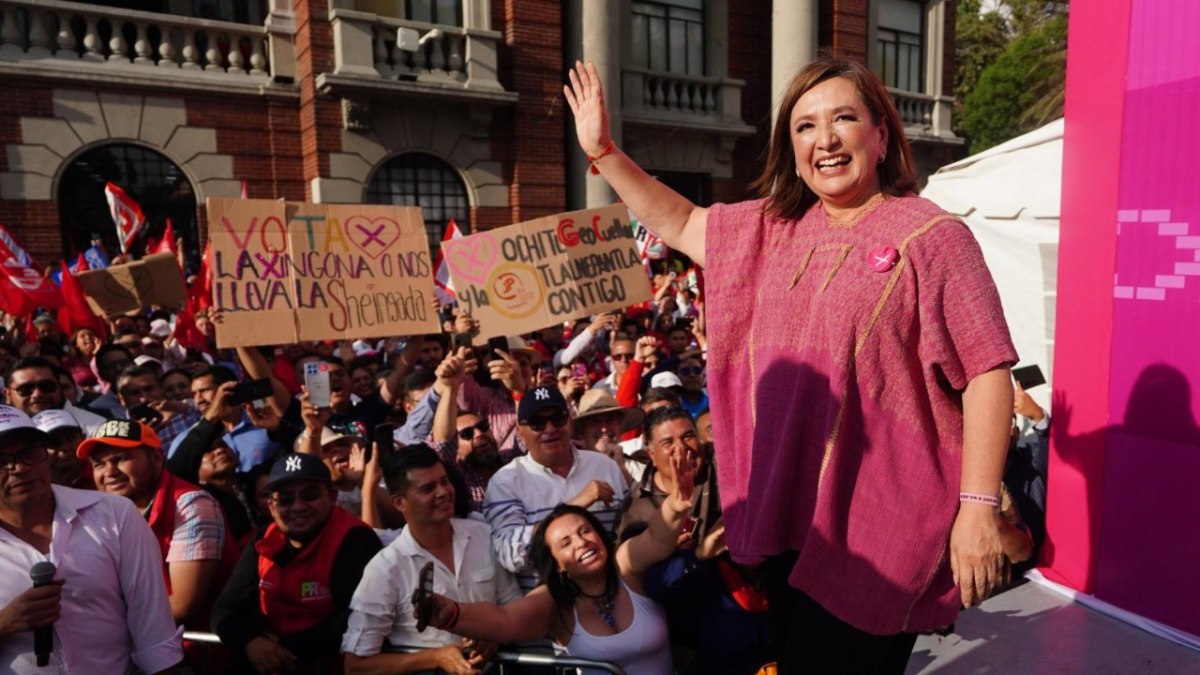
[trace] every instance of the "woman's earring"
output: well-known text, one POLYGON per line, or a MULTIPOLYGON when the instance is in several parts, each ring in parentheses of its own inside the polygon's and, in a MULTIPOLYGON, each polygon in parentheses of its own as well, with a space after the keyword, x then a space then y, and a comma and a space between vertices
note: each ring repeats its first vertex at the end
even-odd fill
POLYGON ((795 173, 797 177, 801 177, 801 173, 799 168, 798 167, 795 169, 795 173))

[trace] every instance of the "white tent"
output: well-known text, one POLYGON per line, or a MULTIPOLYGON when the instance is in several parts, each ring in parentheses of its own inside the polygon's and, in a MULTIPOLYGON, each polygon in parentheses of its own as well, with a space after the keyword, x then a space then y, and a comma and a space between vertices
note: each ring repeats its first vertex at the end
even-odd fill
MULTIPOLYGON (((922 195, 965 221, 978 240, 998 288, 1021 365, 1038 364, 1049 382, 1052 375, 1052 367, 1063 140, 1063 123, 1060 119, 1032 132, 942 168, 930 177, 922 195)), ((1048 387, 1032 393, 1038 399, 1048 395, 1048 387)), ((1044 407, 1050 402, 1038 400, 1044 407)))

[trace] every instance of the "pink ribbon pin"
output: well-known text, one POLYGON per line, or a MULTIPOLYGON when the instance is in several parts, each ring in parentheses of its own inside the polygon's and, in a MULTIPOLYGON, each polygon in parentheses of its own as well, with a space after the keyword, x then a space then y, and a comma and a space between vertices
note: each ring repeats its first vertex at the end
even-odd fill
POLYGON ((871 251, 868 256, 868 265, 876 272, 885 272, 890 270, 896 265, 899 260, 899 252, 892 246, 886 245, 877 248, 871 251))

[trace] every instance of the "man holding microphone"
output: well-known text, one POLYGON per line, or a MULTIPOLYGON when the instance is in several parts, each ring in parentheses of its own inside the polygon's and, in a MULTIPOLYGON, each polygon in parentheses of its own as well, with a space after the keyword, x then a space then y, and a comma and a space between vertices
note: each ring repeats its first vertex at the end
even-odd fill
POLYGON ((48 457, 49 439, 22 410, 0 405, 0 671, 16 673, 126 673, 135 665, 146 673, 172 672, 182 660, 181 631, 175 627, 161 576, 161 556, 150 528, 129 500, 93 491, 77 490, 51 484, 48 457))

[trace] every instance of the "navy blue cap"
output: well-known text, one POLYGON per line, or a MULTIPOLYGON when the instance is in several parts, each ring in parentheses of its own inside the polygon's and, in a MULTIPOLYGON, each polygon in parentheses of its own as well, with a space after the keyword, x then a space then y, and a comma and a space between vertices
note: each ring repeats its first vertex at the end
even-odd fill
POLYGON ((519 423, 524 423, 531 419, 538 411, 548 408, 560 409, 564 411, 568 410, 567 403, 557 386, 539 386, 526 389, 517 407, 517 418, 519 423))
POLYGON ((307 479, 322 481, 326 483, 332 482, 330 473, 323 460, 314 455, 303 453, 291 453, 280 458, 273 464, 269 476, 268 490, 273 490, 283 483, 294 480, 307 479))

